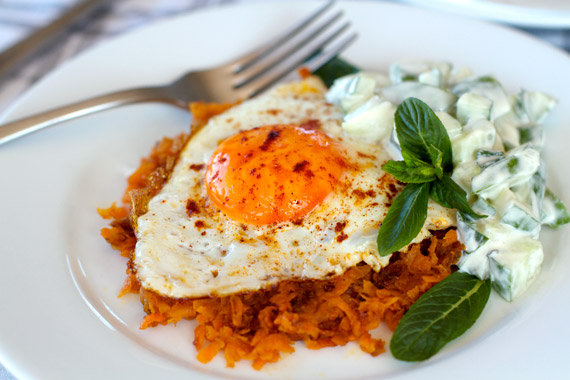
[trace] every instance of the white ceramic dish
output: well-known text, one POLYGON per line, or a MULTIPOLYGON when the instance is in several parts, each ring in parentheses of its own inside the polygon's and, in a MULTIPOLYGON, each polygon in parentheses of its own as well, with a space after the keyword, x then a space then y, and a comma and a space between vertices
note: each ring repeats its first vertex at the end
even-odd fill
MULTIPOLYGON (((0 218, 0 361, 21 380, 100 379, 278 379, 368 379, 381 377, 393 379, 438 378, 478 379, 492 374, 494 378, 562 378, 570 369, 566 348, 570 333, 567 316, 570 311, 570 286, 565 269, 570 267, 569 233, 546 231, 543 239, 547 256, 542 273, 530 291, 511 305, 493 296, 482 317, 472 329, 428 362, 417 364, 398 362, 388 353, 375 358, 361 352, 355 344, 311 352, 298 343, 294 354, 258 372, 242 361, 233 369, 225 368, 222 356, 205 366, 195 360, 190 322, 140 331, 138 326, 144 314, 136 296, 115 297, 123 281, 125 260, 110 249, 97 232, 106 224, 96 215, 96 207, 105 207, 121 197, 127 175, 157 139, 186 130, 190 117, 185 112, 161 105, 138 105, 107 112, 47 130, 0 147, 1 199, 0 218)), ((566 54, 522 34, 500 27, 393 4, 365 2, 340 3, 362 36, 344 55, 364 68, 385 70, 390 62, 402 59, 448 60, 471 68, 476 74, 495 74, 511 92, 523 87, 548 92, 561 101, 548 122, 546 158, 548 163, 551 187, 564 199, 570 202, 570 150, 566 147, 570 137, 570 91, 564 79, 570 68, 570 59, 566 54)), ((110 90, 167 81, 189 69, 209 66, 229 59, 257 44, 318 5, 311 3, 258 3, 208 10, 153 25, 88 52, 56 70, 22 98, 5 119, 9 119, 110 90)))
POLYGON ((424 7, 453 13, 461 15, 510 24, 523 27, 550 28, 566 28, 570 27, 570 3, 566 0, 400 0, 404 2, 424 7))

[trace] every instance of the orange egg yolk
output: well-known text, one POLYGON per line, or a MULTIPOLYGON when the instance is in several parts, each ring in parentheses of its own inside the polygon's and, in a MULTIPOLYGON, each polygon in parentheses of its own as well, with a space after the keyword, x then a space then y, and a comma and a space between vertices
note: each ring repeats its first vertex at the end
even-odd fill
POLYGON ((223 141, 211 157, 205 176, 205 184, 209 198, 232 220, 250 224, 261 225, 287 221, 297 221, 317 206, 335 187, 347 165, 340 146, 323 133, 315 129, 294 125, 271 125, 243 131, 223 141))

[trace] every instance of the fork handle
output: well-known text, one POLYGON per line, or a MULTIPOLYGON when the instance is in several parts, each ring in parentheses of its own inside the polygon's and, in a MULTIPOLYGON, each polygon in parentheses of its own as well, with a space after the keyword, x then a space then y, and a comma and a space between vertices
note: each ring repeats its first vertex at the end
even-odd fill
POLYGON ((158 102, 169 103, 183 108, 188 105, 173 101, 168 94, 166 89, 162 87, 148 87, 135 89, 125 90, 99 96, 34 115, 1 125, 0 126, 0 145, 39 130, 93 113, 124 105, 145 102, 158 102))

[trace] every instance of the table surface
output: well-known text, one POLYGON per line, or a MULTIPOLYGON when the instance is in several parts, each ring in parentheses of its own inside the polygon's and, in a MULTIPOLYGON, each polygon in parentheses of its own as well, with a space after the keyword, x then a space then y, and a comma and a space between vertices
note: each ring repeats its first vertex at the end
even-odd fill
MULTIPOLYGON (((79 23, 70 26, 58 40, 55 48, 33 55, 15 70, 0 75, 0 114, 6 110, 16 99, 38 80, 68 59, 89 48, 104 42, 116 36, 143 26, 151 22, 184 12, 190 12, 208 7, 215 7, 230 3, 236 3, 257 0, 123 0, 110 2, 91 13, 79 23)), ((29 0, 25 2, 0 2, 0 53, 35 29, 45 25, 78 0, 29 0)), ((517 28, 570 53, 570 29, 532 28, 517 28)), ((0 363, 0 380, 17 380, 3 367, 0 363)))

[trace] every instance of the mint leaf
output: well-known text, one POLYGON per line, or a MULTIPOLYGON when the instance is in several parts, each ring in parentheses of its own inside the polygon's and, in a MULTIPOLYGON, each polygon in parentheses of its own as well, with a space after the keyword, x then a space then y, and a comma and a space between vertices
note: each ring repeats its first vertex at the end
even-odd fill
POLYGON ((445 175, 440 179, 432 182, 430 190, 430 196, 434 201, 447 208, 453 208, 475 219, 483 218, 486 215, 480 215, 474 212, 467 201, 467 195, 465 191, 451 179, 450 175, 445 175))
POLYGON ((424 164, 420 166, 409 166, 403 161, 394 161, 390 160, 382 166, 382 170, 393 175, 398 180, 405 183, 421 183, 430 182, 437 179, 435 169, 431 166, 424 164))
POLYGON ((419 361, 428 359, 435 354, 449 342, 461 335, 472 326, 483 310, 488 300, 491 289, 490 280, 481 280, 474 276, 461 272, 455 272, 436 285, 418 299, 400 321, 391 339, 390 348, 393 355, 398 359, 406 361, 419 361))
POLYGON ((451 143, 449 137, 445 128, 439 119, 427 104, 416 98, 407 98, 398 107, 395 114, 395 122, 396 130, 400 146, 402 151, 406 151, 408 155, 424 162, 424 163, 433 165, 436 169, 441 168, 443 172, 449 172, 453 169, 451 143), (439 160, 437 151, 441 152, 441 163, 439 160))
POLYGON ((413 156, 408 154, 407 151, 402 150, 401 153, 404 160, 404 161, 408 167, 416 167, 420 166, 431 165, 413 156))
POLYGON ((432 144, 429 148, 430 154, 436 173, 437 178, 441 179, 443 175, 443 153, 442 151, 438 149, 432 144))
POLYGON ((354 73, 359 71, 359 68, 344 60, 338 57, 335 57, 315 71, 313 74, 319 77, 324 82, 327 87, 331 87, 331 86, 336 79, 346 75, 354 73))
POLYGON ((416 183, 408 183, 396 198, 388 211, 377 236, 377 243, 380 256, 384 256, 389 255, 411 242, 418 234, 423 226, 427 216, 427 206, 429 198, 429 193, 430 183, 414 184, 416 183))

